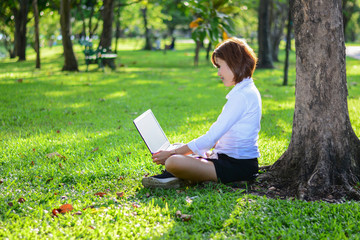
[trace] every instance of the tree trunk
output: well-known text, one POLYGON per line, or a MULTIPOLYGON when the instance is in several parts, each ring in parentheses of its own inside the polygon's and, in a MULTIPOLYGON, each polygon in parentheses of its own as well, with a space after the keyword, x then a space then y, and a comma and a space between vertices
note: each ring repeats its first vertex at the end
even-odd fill
POLYGON ((116 23, 115 40, 115 53, 117 53, 118 43, 118 39, 120 38, 121 28, 120 15, 121 11, 121 7, 118 7, 116 17, 116 23))
POLYGON ((284 69, 284 75, 283 86, 287 86, 288 84, 288 76, 289 58, 289 53, 291 49, 291 38, 292 24, 291 11, 292 10, 288 9, 288 23, 287 28, 286 45, 286 53, 284 69))
MULTIPOLYGON (((103 30, 100 39, 99 47, 107 49, 108 52, 111 52, 112 36, 112 27, 114 15, 113 12, 114 4, 114 0, 104 0, 103 5, 103 14, 102 12, 103 18, 103 30)), ((103 62, 104 66, 107 65, 113 69, 115 69, 115 66, 114 59, 103 59, 103 62)))
POLYGON ((269 1, 271 0, 260 0, 259 9, 258 33, 258 42, 259 46, 258 57, 258 68, 273 68, 272 53, 271 54, 270 41, 270 32, 269 11, 269 1))
POLYGON ((38 2, 37 0, 33 0, 34 17, 35 21, 35 42, 36 60, 36 68, 40 69, 40 54, 39 37, 39 15, 38 6, 38 2))
POLYGON ((341 0, 325 1, 301 0, 293 0, 292 9, 294 23, 296 50, 296 100, 291 141, 287 150, 274 164, 264 178, 272 176, 269 180, 280 181, 279 188, 293 190, 300 199, 311 200, 327 197, 331 195, 335 198, 346 197, 359 200, 359 194, 353 187, 360 178, 360 142, 353 130, 350 123, 347 103, 347 93, 346 70, 344 36, 341 11, 341 0))
POLYGON ((199 54, 201 46, 202 43, 200 41, 196 41, 195 55, 194 58, 194 66, 196 66, 197 68, 199 59, 199 54))
POLYGON ((210 52, 212 47, 212 43, 213 42, 209 41, 206 51, 206 60, 209 61, 210 57, 210 52))
POLYGON ((285 28, 285 24, 288 16, 288 3, 284 2, 280 2, 279 0, 274 0, 276 1, 271 1, 271 5, 270 30, 271 28, 270 36, 270 40, 272 56, 273 61, 278 62, 279 62, 278 56, 279 50, 279 46, 283 36, 283 29, 285 28))
POLYGON ((78 64, 73 50, 73 46, 71 40, 71 33, 70 12, 71 8, 70 5, 70 1, 72 0, 61 0, 60 13, 60 21, 61 27, 62 41, 64 52, 64 58, 65 62, 63 67, 62 70, 65 71, 78 71, 78 64))
POLYGON ((27 29, 26 27, 27 23, 27 19, 29 7, 29 0, 19 0, 20 4, 20 9, 13 9, 13 12, 15 16, 15 55, 19 57, 18 60, 21 61, 25 61, 26 59, 26 50, 27 40, 26 35, 27 29))
POLYGON ((151 50, 152 48, 152 46, 150 36, 150 29, 148 28, 147 15, 147 7, 145 7, 141 9, 143 17, 145 32, 145 42, 146 40, 144 50, 151 50))

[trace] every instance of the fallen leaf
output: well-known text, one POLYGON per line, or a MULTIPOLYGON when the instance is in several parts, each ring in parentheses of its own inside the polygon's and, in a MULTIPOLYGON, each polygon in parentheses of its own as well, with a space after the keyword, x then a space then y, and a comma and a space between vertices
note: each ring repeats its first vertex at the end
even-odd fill
POLYGON ((18 203, 24 203, 25 201, 25 199, 23 198, 19 198, 18 201, 18 203))
POLYGON ((180 218, 182 221, 187 222, 191 220, 192 216, 193 215, 182 214, 180 218))
POLYGON ((119 157, 116 157, 117 162, 119 162, 120 158, 119 160, 119 157))
POLYGON ((31 164, 33 167, 35 165, 34 161, 32 161, 31 164))
POLYGON ((48 158, 54 158, 56 156, 63 159, 66 159, 66 157, 62 155, 57 152, 52 152, 54 153, 50 153, 46 155, 48 158))
POLYGON ((117 180, 124 180, 124 177, 120 176, 117 180))
POLYGON ((96 193, 93 195, 102 197, 107 194, 103 192, 99 192, 97 193, 96 193))
POLYGON ((59 213, 58 209, 53 209, 52 212, 52 214, 56 216, 58 213, 59 215, 59 213))
POLYGON ((68 125, 72 125, 73 124, 70 120, 70 122, 68 122, 68 125))
POLYGON ((131 155, 131 152, 127 152, 127 155, 131 155))
POLYGON ((178 217, 182 217, 180 216, 182 215, 180 210, 177 210, 175 214, 177 218, 178 217))
POLYGON ((60 130, 57 130, 56 133, 60 133, 60 130))
POLYGON ((54 179, 52 178, 51 178, 47 180, 46 183, 48 183, 54 179))
POLYGON ((37 151, 35 150, 37 149, 33 148, 33 152, 37 151))
POLYGON ((93 149, 92 152, 98 151, 99 148, 97 147, 93 149))
POLYGON ((70 204, 65 204, 61 206, 60 206, 59 210, 58 208, 59 213, 65 213, 73 210, 74 209, 72 205, 70 204))
POLYGON ((23 83, 23 79, 18 79, 17 82, 19 83, 23 83))
POLYGON ((89 228, 94 229, 96 228, 90 225, 89 228))
POLYGON ((59 163, 59 166, 62 170, 63 168, 63 167, 61 163, 59 163))
POLYGON ((92 209, 96 206, 90 205, 92 206, 88 206, 83 209, 84 211, 88 208, 92 209))
POLYGON ((12 204, 14 203, 10 202, 9 201, 8 206, 12 207, 14 205, 12 204))
POLYGON ((273 186, 268 189, 270 191, 275 191, 277 189, 273 186))
POLYGON ((0 180, 0 184, 1 184, 5 181, 2 180, 0 180))
POLYGON ((117 192, 116 194, 118 198, 122 198, 124 196, 124 192, 117 192))
POLYGON ((134 204, 133 202, 132 207, 137 208, 141 207, 140 206, 139 204, 135 203, 134 204))

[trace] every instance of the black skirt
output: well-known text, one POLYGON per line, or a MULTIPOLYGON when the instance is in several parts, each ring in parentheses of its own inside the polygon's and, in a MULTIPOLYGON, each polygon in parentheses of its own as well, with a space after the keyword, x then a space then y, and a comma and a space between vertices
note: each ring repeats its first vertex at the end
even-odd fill
POLYGON ((244 181, 252 179, 254 175, 258 173, 258 158, 250 159, 236 159, 229 156, 225 154, 218 154, 218 159, 211 159, 207 158, 207 160, 213 162, 214 164, 217 176, 219 182, 228 183, 238 181, 244 181))

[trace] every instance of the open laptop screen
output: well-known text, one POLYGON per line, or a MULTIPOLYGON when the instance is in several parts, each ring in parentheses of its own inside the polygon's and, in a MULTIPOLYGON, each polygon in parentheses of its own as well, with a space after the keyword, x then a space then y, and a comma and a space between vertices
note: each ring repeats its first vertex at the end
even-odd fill
POLYGON ((166 149, 170 144, 166 136, 155 117, 151 110, 149 109, 138 117, 133 121, 135 125, 147 146, 152 154, 157 152, 162 149, 166 149))

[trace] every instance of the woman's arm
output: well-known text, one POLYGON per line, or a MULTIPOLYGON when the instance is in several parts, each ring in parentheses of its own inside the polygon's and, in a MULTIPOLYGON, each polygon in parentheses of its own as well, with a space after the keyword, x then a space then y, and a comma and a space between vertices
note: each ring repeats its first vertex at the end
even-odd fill
POLYGON ((160 151, 154 154, 153 154, 152 158, 154 163, 164 165, 166 160, 171 156, 174 155, 178 154, 183 155, 188 155, 192 153, 191 149, 186 145, 184 145, 176 149, 174 149, 170 151, 160 151))

